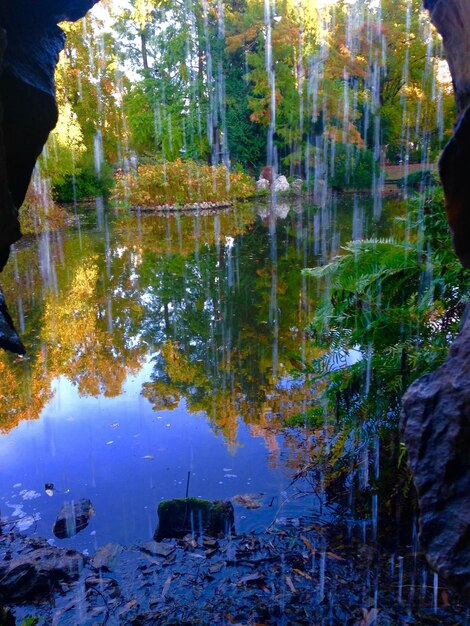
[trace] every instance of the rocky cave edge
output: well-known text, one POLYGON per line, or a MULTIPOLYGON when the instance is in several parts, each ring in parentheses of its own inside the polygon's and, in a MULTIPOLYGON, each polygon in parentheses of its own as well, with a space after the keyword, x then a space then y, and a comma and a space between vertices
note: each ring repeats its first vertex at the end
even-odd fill
MULTIPOLYGON (((54 74, 60 53, 65 43, 65 35, 58 25, 62 21, 75 21, 83 16, 99 0, 45 0, 38 2, 31 0, 2 0, 0 7, 0 272, 8 261, 11 245, 21 238, 18 210, 24 201, 36 161, 41 152, 50 132, 56 124, 58 115, 55 93, 54 74)), ((0 289, 0 347, 23 355, 25 351, 7 309, 3 294, 0 289)))
MULTIPOLYGON (((421 543, 432 567, 450 584, 466 597, 470 597, 470 388, 470 303, 468 303, 462 322, 460 333, 452 346, 446 362, 434 372, 414 382, 404 395, 401 419, 401 431, 408 453, 408 460, 417 492, 420 512, 419 525, 421 543)), ((452 76, 458 116, 453 136, 443 151, 439 163, 439 171, 445 194, 447 215, 455 251, 463 267, 470 268, 470 3, 466 0, 424 0, 424 6, 430 13, 431 19, 441 36, 452 76)))
MULTIPOLYGON (((415 382, 404 396, 401 426, 419 499, 421 541, 431 564, 447 582, 468 596, 470 588, 470 456, 467 451, 470 438, 470 310, 468 306, 460 334, 452 347, 446 363, 433 373, 415 382)), ((4 0, 0 12, 0 271, 7 261, 11 244, 21 237, 17 214, 25 196, 35 162, 57 119, 54 83, 54 69, 66 38, 57 23, 81 18, 98 0, 4 0)), ((464 267, 470 267, 470 5, 467 0, 423 0, 442 38, 453 79, 458 115, 453 137, 441 156, 439 168, 445 194, 448 219, 455 251, 464 267)), ((24 352, 0 291, 0 346, 16 352, 24 352)))

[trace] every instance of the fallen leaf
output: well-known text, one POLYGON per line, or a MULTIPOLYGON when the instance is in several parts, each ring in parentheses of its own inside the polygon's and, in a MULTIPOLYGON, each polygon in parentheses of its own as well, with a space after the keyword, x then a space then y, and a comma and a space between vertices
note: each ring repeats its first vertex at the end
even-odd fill
POLYGON ((315 549, 314 549, 312 544, 305 536, 301 536, 301 539, 305 545, 308 550, 309 550, 310 554, 314 555, 315 553, 315 549))
POLYGON ((194 549, 198 547, 198 543, 197 542, 191 535, 188 535, 183 538, 183 540, 188 548, 189 547, 190 547, 194 549))
POLYGON ((261 508, 262 504, 262 500, 265 494, 261 492, 260 493, 244 494, 238 494, 232 498, 235 503, 246 508, 251 510, 261 508))
POLYGON ((346 559, 340 556, 335 554, 332 552, 326 552, 326 556, 333 559, 341 561, 345 561, 346 559))
POLYGON ((239 585, 246 584, 257 584, 264 582, 265 579, 265 575, 260 572, 255 572, 242 577, 237 584, 239 585))
POLYGON ((154 556, 158 556, 166 558, 172 554, 176 549, 174 545, 167 543, 152 541, 146 543, 142 546, 142 550, 154 556))
POLYGON ((293 571, 299 575, 309 580, 313 580, 312 576, 311 576, 305 572, 301 571, 300 569, 294 568, 293 567, 293 571))
POLYGON ((320 526, 316 524, 312 524, 314 525, 309 525, 309 526, 304 528, 305 533, 306 532, 310 531, 314 531, 320 534, 322 534, 324 533, 324 529, 320 526))
POLYGON ((218 548, 212 548, 214 549, 209 549, 205 551, 205 555, 207 558, 211 558, 212 556, 218 552, 218 548))
POLYGON ((163 598, 165 597, 168 591, 170 586, 173 579, 173 575, 170 575, 166 580, 163 587, 161 595, 162 599, 163 598))
POLYGON ((208 570, 210 574, 214 574, 219 572, 224 568, 225 564, 225 562, 224 561, 220 561, 211 565, 208 569, 208 570))

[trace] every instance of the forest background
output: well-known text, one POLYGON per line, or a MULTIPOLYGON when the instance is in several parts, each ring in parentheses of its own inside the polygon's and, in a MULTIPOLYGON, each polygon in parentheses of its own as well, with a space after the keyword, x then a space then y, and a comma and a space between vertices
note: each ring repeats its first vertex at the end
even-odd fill
POLYGON ((41 161, 42 178, 49 182, 54 199, 67 202, 109 194, 117 181, 117 197, 144 204, 174 203, 224 196, 233 185, 232 195, 249 196, 255 187, 242 173, 256 176, 266 163, 287 176, 301 178, 308 189, 321 179, 338 188, 378 188, 383 181, 382 167, 386 164, 418 162, 432 164, 450 135, 455 112, 450 79, 442 53, 442 44, 419 0, 348 2, 325 2, 306 0, 282 0, 273 5, 267 0, 177 0, 135 0, 117 3, 105 0, 81 22, 65 25, 67 44, 57 71, 57 95, 60 111, 59 123, 50 138, 41 161), (222 167, 209 187, 202 184, 210 175, 207 165, 222 167), (190 188, 184 197, 175 192, 184 184, 190 188))

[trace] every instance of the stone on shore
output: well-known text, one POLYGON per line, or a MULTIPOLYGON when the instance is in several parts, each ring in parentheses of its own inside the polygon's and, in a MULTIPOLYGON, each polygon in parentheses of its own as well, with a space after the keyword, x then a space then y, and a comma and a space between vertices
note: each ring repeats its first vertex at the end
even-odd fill
POLYGON ((48 546, 31 551, 9 561, 0 562, 0 602, 21 601, 35 598, 48 594, 57 582, 69 582, 77 579, 84 566, 84 559, 83 555, 73 550, 65 550, 48 546))
POLYGON ((91 501, 87 498, 76 501, 65 502, 59 512, 53 527, 53 531, 55 536, 61 539, 72 537, 85 528, 88 524, 90 519, 94 513, 91 501))
POLYGON ((142 546, 142 550, 147 553, 153 556, 157 556, 165 558, 169 556, 174 552, 176 548, 173 544, 167 543, 158 542, 154 540, 146 543, 142 546))
POLYGON ((114 544, 110 543, 97 550, 92 559, 92 565, 95 569, 99 570, 112 571, 115 567, 120 555, 123 551, 123 547, 118 544, 114 544))

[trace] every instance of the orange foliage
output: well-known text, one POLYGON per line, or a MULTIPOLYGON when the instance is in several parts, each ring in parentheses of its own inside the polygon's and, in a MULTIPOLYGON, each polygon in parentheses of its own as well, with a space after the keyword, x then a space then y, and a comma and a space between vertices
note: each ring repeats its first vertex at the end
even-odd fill
POLYGON ((58 205, 51 199, 49 190, 46 185, 44 193, 31 184, 28 190, 25 202, 20 212, 20 221, 23 234, 37 234, 46 230, 57 230, 65 227, 70 224, 72 218, 62 207, 58 205))

